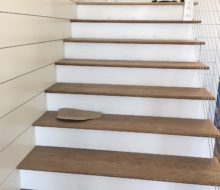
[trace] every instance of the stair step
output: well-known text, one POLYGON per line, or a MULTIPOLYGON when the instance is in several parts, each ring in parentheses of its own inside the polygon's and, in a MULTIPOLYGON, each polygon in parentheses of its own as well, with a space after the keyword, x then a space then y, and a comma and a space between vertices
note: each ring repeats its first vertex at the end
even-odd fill
POLYGON ((63 42, 67 42, 84 43, 111 43, 128 44, 164 44, 181 45, 204 45, 205 43, 205 42, 194 40, 166 40, 146 39, 116 39, 98 38, 68 38, 63 40, 65 41, 63 42))
POLYGON ((155 98, 163 98, 182 99, 205 100, 215 100, 215 96, 214 98, 205 88, 197 88, 175 87, 170 87, 150 86, 146 86, 124 85, 117 85, 95 84, 90 84, 70 83, 56 83, 56 84, 46 90, 47 93, 51 93, 74 94, 95 95, 118 96, 138 97, 155 98))
POLYGON ((160 134, 176 135, 187 136, 210 137, 216 138, 219 137, 219 133, 210 120, 188 119, 176 118, 154 117, 133 116, 129 115, 114 115, 104 114, 101 118, 82 122, 73 121, 73 122, 62 120, 56 119, 57 113, 56 111, 48 111, 33 124, 35 126, 45 127, 60 128, 77 129, 100 130, 112 131, 129 132, 145 133, 160 134))
POLYGON ((146 23, 155 24, 159 23, 162 24, 194 24, 201 23, 201 21, 199 20, 130 20, 118 19, 120 20, 113 19, 109 20, 111 19, 71 19, 71 22, 77 22, 100 23, 144 23, 148 24, 146 23))
POLYGON ((121 67, 140 68, 153 68, 172 69, 201 69, 206 70, 210 68, 206 65, 200 62, 178 62, 158 61, 136 61, 116 60, 104 60, 84 59, 63 59, 57 62, 56 61, 56 65, 75 66, 89 66, 108 67, 121 67))
POLYGON ((135 179, 150 180, 194 184, 220 186, 220 167, 218 161, 215 159, 203 158, 183 157, 173 156, 157 155, 134 153, 107 151, 76 149, 49 147, 35 147, 31 153, 19 164, 18 169, 37 171, 54 172, 74 174, 80 174, 100 176, 115 177, 135 179))
POLYGON ((137 6, 144 5, 150 5, 152 6, 163 5, 167 6, 165 5, 184 5, 184 3, 180 2, 160 2, 162 3, 158 2, 160 3, 146 2, 101 2, 90 1, 86 2, 76 2, 77 5, 133 5, 137 6))

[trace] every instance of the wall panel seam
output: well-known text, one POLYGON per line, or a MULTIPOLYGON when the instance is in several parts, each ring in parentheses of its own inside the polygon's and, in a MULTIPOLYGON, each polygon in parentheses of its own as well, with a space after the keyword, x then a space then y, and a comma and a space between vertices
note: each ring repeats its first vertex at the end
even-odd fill
POLYGON ((0 154, 5 150, 12 144, 20 137, 28 130, 32 127, 34 126, 28 126, 28 128, 27 128, 23 131, 17 136, 16 137, 15 139, 14 139, 6 146, 1 150, 0 149, 0 154))
POLYGON ((4 186, 4 184, 7 180, 13 173, 14 172, 18 169, 15 168, 13 171, 8 174, 2 182, 0 182, 0 188, 3 184, 4 186))
POLYGON ((1 117, 0 118, 1 120, 3 118, 14 111, 20 107, 24 105, 33 99, 38 96, 45 91, 42 91, 38 93, 29 99, 18 106, 17 106, 13 109, 5 114, 1 117))
POLYGON ((68 21, 69 20, 70 22, 71 18, 56 17, 48 16, 40 15, 30 14, 20 13, 14 12, 0 11, 0 13, 11 14, 19 15, 30 16, 36 17, 49 18, 53 19, 66 20, 68 21))
POLYGON ((56 39, 52 40, 45 41, 30 43, 17 45, 4 47, 0 47, 0 51, 2 49, 5 49, 17 47, 25 46, 38 44, 52 42, 59 41, 63 41, 63 39, 56 39))
POLYGON ((15 80, 26 75, 34 72, 40 70, 49 66, 53 65, 55 63, 50 63, 46 65, 38 68, 25 73, 12 78, 7 80, 3 82, 0 82, 0 86, 1 85, 5 83, 15 80))

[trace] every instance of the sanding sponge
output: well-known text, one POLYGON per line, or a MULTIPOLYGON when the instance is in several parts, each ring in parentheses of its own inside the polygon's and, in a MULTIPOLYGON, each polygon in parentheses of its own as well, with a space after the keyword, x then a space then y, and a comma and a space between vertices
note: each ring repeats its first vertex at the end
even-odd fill
POLYGON ((97 119, 101 117, 102 117, 102 113, 98 112, 88 111, 76 109, 64 108, 63 108, 59 110, 57 115, 57 119, 63 120, 78 121, 84 121, 88 120, 97 119))

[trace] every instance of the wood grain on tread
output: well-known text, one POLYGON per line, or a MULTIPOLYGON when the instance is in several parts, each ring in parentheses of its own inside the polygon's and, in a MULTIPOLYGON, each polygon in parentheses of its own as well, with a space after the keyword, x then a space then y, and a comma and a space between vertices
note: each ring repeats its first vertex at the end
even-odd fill
POLYGON ((55 63, 56 65, 75 66, 89 66, 108 67, 122 67, 141 68, 153 68, 172 69, 201 69, 206 70, 210 68, 206 65, 200 62, 176 62, 156 61, 135 61, 115 60, 99 60, 79 59, 64 59, 55 63))
MULTIPOLYGON (((184 3, 182 2, 156 2, 158 3, 150 2, 101 2, 89 1, 87 2, 76 2, 77 5, 137 5, 135 6, 144 5, 156 6, 160 5, 161 6, 166 5, 164 6, 171 5, 176 5, 174 6, 184 5, 184 3)), ((198 2, 194 2, 194 5, 198 5, 198 2)))
POLYGON ((65 41, 63 42, 67 42, 84 43, 111 43, 128 44, 165 44, 170 45, 168 44, 175 45, 204 45, 205 43, 205 42, 194 40, 165 40, 147 39, 116 39, 98 38, 68 38, 63 40, 65 41))
POLYGON ((56 84, 46 90, 47 93, 55 93, 72 94, 95 95, 118 96, 140 97, 157 98, 162 98, 183 99, 187 99, 208 100, 214 100, 215 98, 204 88, 198 88, 176 87, 172 87, 150 86, 146 86, 124 85, 120 85, 98 84, 90 84, 70 83, 56 83, 56 84))
POLYGON ((18 169, 38 171, 55 172, 101 176, 127 178, 149 180, 163 181, 172 182, 194 184, 220 186, 220 167, 218 161, 215 159, 202 158, 182 157, 175 156, 155 155, 135 153, 118 152, 110 151, 89 150, 64 148, 46 147, 35 147, 33 151, 19 164, 18 169))
POLYGON ((78 121, 70 121, 60 120, 56 119, 57 112, 53 111, 48 111, 33 124, 34 126, 47 127, 57 128, 80 129, 99 130, 112 131, 129 132, 146 133, 159 134, 176 135, 187 136, 210 137, 220 137, 218 130, 214 126, 210 120, 188 119, 177 118, 155 117, 134 116, 126 115, 114 115, 104 114, 101 118, 93 120, 85 121, 82 122, 78 121))
POLYGON ((180 20, 116 20, 112 19, 114 20, 107 19, 101 20, 103 19, 71 19, 71 22, 82 22, 99 23, 147 23, 158 24, 156 23, 165 24, 192 24, 201 23, 201 21, 197 20, 188 21, 180 20))
POLYGON ((90 1, 86 2, 76 2, 77 5, 137 5, 135 6, 143 5, 149 5, 154 6, 163 5, 167 6, 165 5, 184 5, 184 3, 180 2, 163 2, 159 3, 161 2, 156 3, 150 2, 101 2, 90 1))

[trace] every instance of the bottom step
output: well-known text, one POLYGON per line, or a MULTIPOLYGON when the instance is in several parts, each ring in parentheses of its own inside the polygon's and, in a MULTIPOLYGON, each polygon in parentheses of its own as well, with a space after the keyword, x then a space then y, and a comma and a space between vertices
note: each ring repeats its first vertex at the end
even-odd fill
POLYGON ((21 178, 22 188, 56 190, 60 189, 59 185, 64 184, 63 188, 67 190, 69 189, 102 190, 118 190, 122 189, 131 190, 139 189, 170 190, 194 190, 198 189, 203 190, 214 190, 211 186, 216 186, 220 185, 220 167, 217 159, 198 158, 156 155, 107 151, 88 150, 50 147, 36 147, 22 162, 18 167, 21 171, 21 178))

